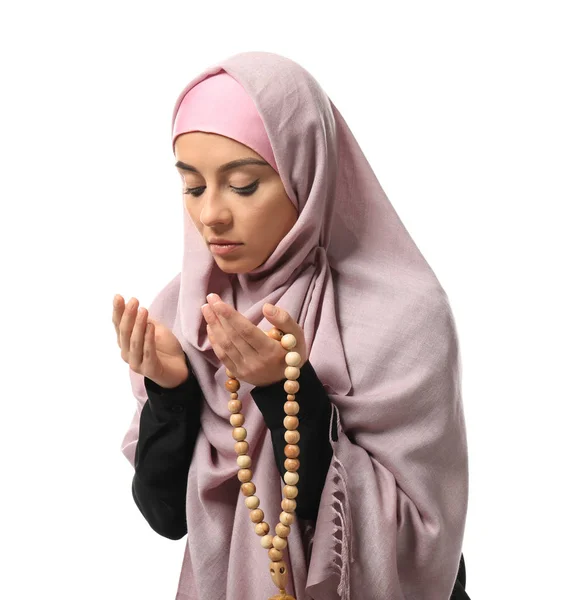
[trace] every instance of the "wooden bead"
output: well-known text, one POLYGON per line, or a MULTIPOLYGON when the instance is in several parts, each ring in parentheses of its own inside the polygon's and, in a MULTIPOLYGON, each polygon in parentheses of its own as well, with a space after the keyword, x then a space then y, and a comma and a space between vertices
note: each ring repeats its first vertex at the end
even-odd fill
POLYGON ((299 419, 295 416, 286 416, 283 421, 284 428, 290 430, 294 430, 298 428, 299 424, 299 419))
POLYGON ((283 552, 273 547, 269 549, 268 554, 269 558, 274 562, 282 561, 283 557, 283 552))
POLYGON ((230 413, 238 413, 241 411, 242 407, 242 402, 236 399, 235 399, 228 401, 228 409, 230 413))
POLYGON ((288 573, 285 561, 274 561, 270 563, 270 571, 273 583, 278 587, 281 593, 272 597, 270 600, 279 599, 281 598, 287 600, 293 599, 293 597, 285 594, 285 589, 288 584, 288 573))
POLYGON ((244 496, 252 496, 254 495, 256 491, 256 487, 254 483, 252 482, 246 482, 248 483, 243 483, 241 486, 241 490, 244 496))
POLYGON ((283 491, 285 498, 291 499, 295 499, 297 497, 298 493, 298 488, 295 486, 290 485, 286 485, 283 487, 283 491))
POLYGON ((282 510, 288 513, 292 513, 295 511, 297 504, 296 500, 292 499, 291 499, 286 498, 282 499, 281 504, 282 510))
POLYGON ((281 339, 280 343, 281 343, 282 347, 287 350, 291 350, 293 348, 297 345, 297 341, 294 335, 292 334, 285 334, 281 339))
POLYGON ((284 475, 283 479, 287 485, 297 485, 297 484, 299 480, 299 475, 297 472, 293 472, 287 471, 284 475))
POLYGON ((264 514, 262 510, 258 508, 257 509, 251 510, 250 513, 250 520, 254 523, 260 523, 262 522, 264 518, 264 514))
POLYGON ((226 381, 225 385, 226 389, 230 392, 237 392, 240 387, 240 384, 238 380, 230 378, 226 381))
MULTIPOLYGON (((287 353, 285 357, 285 361, 288 366, 292 366, 297 367, 300 365, 302 359, 301 355, 297 352, 293 351, 287 353)), ((236 390, 232 390, 230 391, 234 391, 236 390)))
POLYGON ((287 366, 284 371, 284 375, 287 379, 292 380, 297 380, 300 376, 300 369, 297 367, 287 366))
POLYGON ((235 427, 232 431, 232 437, 237 441, 244 441, 247 436, 247 430, 243 427, 235 427))
POLYGON ((277 535, 283 538, 287 539, 289 535, 290 531, 290 527, 285 525, 279 522, 276 526, 275 531, 277 535))
POLYGON ((255 527, 255 531, 258 536, 263 536, 268 534, 270 530, 270 527, 268 523, 264 522, 258 522, 255 527))
POLYGON ((279 519, 281 523, 287 526, 289 526, 293 524, 295 520, 295 517, 293 513, 291 513, 283 511, 280 515, 279 519))
POLYGON ((266 535, 261 538, 261 542, 260 542, 262 546, 263 547, 267 549, 271 548, 273 545, 273 536, 271 535, 266 535))
POLYGON ((234 427, 239 427, 243 425, 245 421, 245 419, 244 415, 240 413, 235 413, 237 414, 232 414, 230 417, 230 424, 234 427))
POLYGON ((288 379, 284 383, 284 390, 289 394, 295 394, 299 391, 300 387, 300 385, 298 381, 292 381, 288 379))
POLYGON ((227 368, 225 369, 226 375, 230 378, 234 378, 235 380, 235 376, 234 373, 227 368))
POLYGON ((247 508, 251 510, 255 509, 259 507, 260 501, 258 497, 256 496, 250 496, 245 499, 245 504, 247 508))
POLYGON ((284 403, 284 412, 289 416, 294 416, 298 414, 300 409, 300 406, 298 402, 294 401, 288 401, 284 403))
POLYGON ((293 430, 289 430, 284 432, 284 439, 287 443, 292 444, 297 444, 300 440, 300 433, 297 431, 293 430))
POLYGON ((287 540, 276 535, 277 536, 274 536, 272 541, 273 545, 273 547, 279 550, 284 550, 287 546, 287 540))
POLYGON ((251 467, 252 465, 252 458, 246 455, 239 455, 237 458, 237 462, 238 466, 242 469, 247 469, 251 467))
POLYGON ((294 459, 298 457, 300 453, 300 449, 298 445, 291 444, 287 444, 284 448, 284 453, 287 458, 289 458, 294 459))
POLYGON ((295 401, 296 398, 295 395, 289 394, 287 396, 287 400, 290 401, 295 401))
POLYGON ((295 459, 287 458, 284 462, 284 467, 285 467, 287 471, 290 471, 294 472, 298 470, 300 466, 300 462, 299 459, 295 459))
POLYGON ((278 328, 274 327, 271 327, 273 328, 266 332, 268 336, 269 337, 277 341, 281 341, 283 334, 278 328))
POLYGON ((235 452, 239 455, 243 455, 248 453, 249 448, 249 444, 245 441, 240 441, 242 442, 236 442, 234 445, 235 452))
POLYGON ((238 394, 234 392, 230 394, 230 399, 238 399, 238 394))
POLYGON ((252 478, 252 472, 250 469, 244 468, 245 469, 240 469, 237 474, 237 476, 240 482, 245 483, 250 482, 252 478))

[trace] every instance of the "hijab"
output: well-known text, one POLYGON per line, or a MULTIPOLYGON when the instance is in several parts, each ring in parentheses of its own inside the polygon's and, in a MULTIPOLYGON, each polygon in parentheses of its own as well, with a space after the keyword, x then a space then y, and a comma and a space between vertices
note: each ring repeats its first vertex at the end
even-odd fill
MULTIPOLYGON (((149 315, 172 329, 187 355, 204 395, 201 426, 189 472, 186 496, 187 538, 176 600, 219 600, 267 598, 277 592, 269 574, 269 558, 256 537, 241 493, 227 407, 226 372, 210 345, 200 307, 212 291, 265 332, 272 327, 261 310, 266 301, 284 309, 303 327, 310 360, 330 399, 336 434, 330 438, 333 454, 322 493, 316 522, 309 527, 293 525, 284 557, 291 577, 287 591, 301 600, 447 600, 455 582, 462 547, 468 500, 468 454, 461 391, 459 342, 447 294, 399 218, 340 112, 310 73, 294 61, 270 52, 243 52, 216 63, 197 75, 178 96, 172 116, 173 141, 187 127, 182 120, 191 89, 209 95, 208 83, 227 86, 251 101, 236 113, 261 122, 249 139, 234 118, 218 132, 248 144, 275 168, 298 212, 298 220, 263 264, 248 273, 228 274, 220 270, 183 206, 184 253, 180 270, 161 290, 149 306, 149 315)), ((242 381, 238 396, 243 403, 257 494, 270 526, 279 515, 283 484, 275 463, 272 444, 260 412, 249 395, 254 386, 242 381)), ((122 451, 133 466, 141 411, 147 399, 143 376, 128 370, 137 409, 122 444, 122 451)))

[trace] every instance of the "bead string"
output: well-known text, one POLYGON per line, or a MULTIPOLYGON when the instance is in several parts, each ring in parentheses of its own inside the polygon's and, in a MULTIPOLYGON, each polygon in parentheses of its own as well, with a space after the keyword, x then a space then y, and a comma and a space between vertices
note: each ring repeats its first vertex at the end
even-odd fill
POLYGON ((284 374, 287 380, 284 384, 284 389, 287 393, 287 400, 284 405, 285 418, 283 422, 285 429, 284 437, 286 444, 284 451, 286 472, 284 476, 283 498, 281 503, 282 511, 275 529, 275 536, 270 534, 270 526, 264 519, 264 511, 259 507, 260 501, 256 494, 256 487, 252 480, 252 460, 248 453, 247 431, 244 426, 245 418, 241 412, 243 403, 238 399, 239 381, 230 370, 226 369, 227 380, 225 386, 230 393, 228 408, 231 414, 230 421, 239 470, 237 474, 249 513, 250 519, 255 525, 255 533, 261 537, 261 546, 267 550, 270 561, 270 571, 274 584, 280 589, 280 594, 274 596, 268 600, 296 600, 285 592, 288 579, 287 565, 283 559, 283 551, 287 547, 290 527, 295 521, 294 511, 297 505, 296 498, 298 494, 299 468, 300 462, 298 458, 300 451, 298 444, 301 436, 297 430, 299 423, 298 414, 300 408, 295 396, 300 388, 298 380, 300 373, 301 355, 295 351, 291 351, 297 344, 296 338, 291 334, 285 334, 275 326, 266 334, 271 338, 277 340, 288 352, 285 356, 286 368, 284 374))

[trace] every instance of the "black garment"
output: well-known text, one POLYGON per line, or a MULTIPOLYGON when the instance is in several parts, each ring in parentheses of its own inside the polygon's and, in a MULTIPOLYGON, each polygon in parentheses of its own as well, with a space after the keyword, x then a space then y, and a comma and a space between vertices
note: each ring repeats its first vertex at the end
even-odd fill
POLYGON ((144 380, 148 398, 143 407, 140 418, 139 435, 135 453, 135 472, 132 482, 132 495, 138 508, 154 531, 163 536, 174 540, 179 539, 187 533, 185 506, 188 471, 195 444, 200 428, 200 416, 202 401, 202 393, 186 355, 189 372, 188 379, 176 388, 167 389, 160 386, 145 376, 144 380))
MULTIPOLYGON (((188 379, 176 388, 164 388, 144 377, 148 398, 143 407, 140 419, 139 435, 135 456, 135 472, 132 483, 133 498, 140 511, 154 531, 170 539, 181 539, 187 532, 185 507, 188 472, 200 426, 200 417, 203 395, 188 358, 184 356, 190 373, 188 379)), ((299 405, 300 461, 297 504, 296 513, 299 519, 316 519, 324 483, 332 456, 332 450, 328 435, 332 407, 330 399, 309 360, 300 368, 300 391, 296 394, 299 405)), ((283 380, 268 386, 254 388, 250 394, 259 409, 270 432, 276 465, 282 478, 286 470, 284 466, 284 404, 286 397, 283 380)), ((457 578, 450 600, 470 600, 465 591, 465 565, 462 553, 457 578)), ((332 440, 337 440, 336 422, 334 418, 331 433, 332 440)))
POLYGON ((457 574, 455 583, 449 600, 470 600, 469 596, 465 590, 466 580, 466 571, 464 557, 462 553, 461 555, 458 572, 457 574))

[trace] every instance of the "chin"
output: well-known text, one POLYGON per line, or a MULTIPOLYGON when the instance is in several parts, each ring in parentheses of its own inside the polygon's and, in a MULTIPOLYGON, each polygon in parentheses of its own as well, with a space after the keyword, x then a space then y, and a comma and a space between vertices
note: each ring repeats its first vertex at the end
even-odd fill
POLYGON ((254 267, 250 266, 236 265, 230 264, 230 261, 220 261, 216 260, 217 263, 221 271, 230 274, 242 274, 251 271, 254 267))

